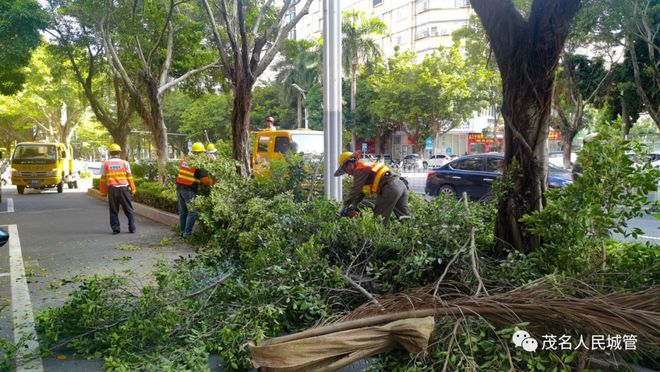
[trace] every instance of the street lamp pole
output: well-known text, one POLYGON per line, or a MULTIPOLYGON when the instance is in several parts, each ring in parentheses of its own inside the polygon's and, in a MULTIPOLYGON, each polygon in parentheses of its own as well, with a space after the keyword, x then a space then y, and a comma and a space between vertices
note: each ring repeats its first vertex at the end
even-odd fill
POLYGON ((323 86, 324 92, 323 97, 324 145, 324 176, 325 194, 327 198, 337 201, 342 201, 342 186, 340 177, 334 177, 334 171, 338 165, 338 158, 342 147, 341 64, 341 13, 340 0, 323 0, 323 86))
POLYGON ((305 115, 304 122, 304 128, 308 130, 308 118, 306 100, 306 91, 299 86, 295 83, 294 84, 293 82, 292 87, 296 89, 302 97, 305 102, 304 111, 304 117, 305 115))

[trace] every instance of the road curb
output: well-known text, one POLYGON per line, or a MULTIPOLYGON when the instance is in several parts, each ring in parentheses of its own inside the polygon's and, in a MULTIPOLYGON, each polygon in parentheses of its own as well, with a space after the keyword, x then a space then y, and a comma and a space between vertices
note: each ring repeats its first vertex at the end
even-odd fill
MULTIPOLYGON (((179 226, 179 216, 175 214, 163 211, 137 202, 132 202, 136 214, 143 217, 148 218, 152 220, 168 226, 179 226)), ((101 195, 100 191, 92 188, 88 188, 87 193, 89 196, 94 197, 100 200, 107 201, 107 197, 101 195)))

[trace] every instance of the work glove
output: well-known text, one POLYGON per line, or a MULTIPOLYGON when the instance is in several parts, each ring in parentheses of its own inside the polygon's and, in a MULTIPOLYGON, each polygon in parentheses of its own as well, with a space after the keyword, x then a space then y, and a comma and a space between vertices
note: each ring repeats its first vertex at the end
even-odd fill
POLYGON ((131 196, 135 196, 136 193, 136 189, 131 189, 131 196))
POLYGON ((358 215, 359 214, 355 209, 350 206, 343 208, 340 212, 340 217, 345 217, 352 218, 358 215))

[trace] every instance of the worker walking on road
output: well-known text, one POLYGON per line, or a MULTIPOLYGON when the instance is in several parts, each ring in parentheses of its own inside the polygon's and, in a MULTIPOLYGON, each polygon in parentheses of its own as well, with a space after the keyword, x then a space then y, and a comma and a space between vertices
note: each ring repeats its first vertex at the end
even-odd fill
MULTIPOLYGON (((179 171, 176 180, 176 191, 178 203, 181 236, 185 238, 191 235, 194 224, 198 213, 190 207, 190 203, 196 196, 200 183, 209 186, 213 184, 206 170, 194 167, 190 162, 191 159, 185 157, 180 160, 179 171)), ((200 156, 204 154, 206 150, 202 143, 197 142, 192 145, 191 151, 194 157, 200 156)))
POLYGON ((128 220, 129 233, 136 233, 134 210, 132 204, 132 197, 136 192, 136 187, 131 172, 130 166, 128 162, 120 158, 121 152, 120 146, 116 144, 111 144, 108 149, 111 158, 103 163, 101 169, 100 190, 103 195, 107 195, 110 215, 110 224, 113 234, 120 234, 120 223, 118 215, 120 205, 128 220))
POLYGON ((339 177, 345 173, 353 176, 353 185, 344 203, 343 213, 350 216, 367 193, 377 194, 374 209, 374 215, 383 217, 383 224, 387 225, 390 216, 393 210, 400 222, 410 218, 407 189, 406 184, 383 163, 368 163, 357 159, 352 152, 343 152, 339 157, 339 166, 334 175, 339 177))

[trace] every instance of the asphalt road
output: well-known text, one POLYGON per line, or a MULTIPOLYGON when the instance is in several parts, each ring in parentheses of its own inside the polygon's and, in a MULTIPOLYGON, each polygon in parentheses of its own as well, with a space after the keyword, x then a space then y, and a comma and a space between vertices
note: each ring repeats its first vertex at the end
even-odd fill
MULTIPOLYGON (((171 228, 140 217, 136 219, 137 230, 135 234, 128 234, 126 218, 121 214, 122 234, 112 235, 110 229, 107 203, 87 196, 85 187, 64 192, 27 190, 24 195, 18 195, 14 186, 3 187, 3 199, 0 205, 0 226, 13 232, 9 243, 0 249, 0 339, 14 340, 18 333, 30 333, 30 313, 36 313, 45 307, 62 305, 69 292, 81 283, 77 278, 115 273, 128 276, 139 286, 151 281, 150 273, 155 263, 160 259, 171 260, 193 254, 192 250, 172 233, 171 228)), ((98 361, 80 361, 66 354, 66 361, 48 357, 42 361, 43 369, 50 371, 99 371, 102 363, 98 361)), ((37 365, 35 370, 43 370, 37 365)))

